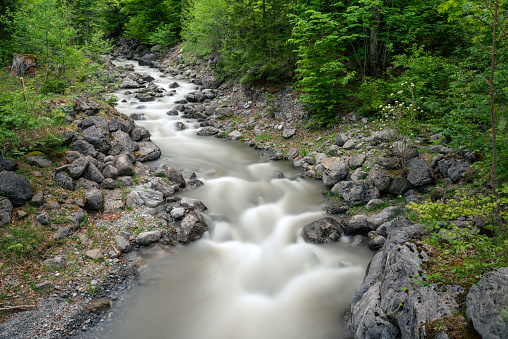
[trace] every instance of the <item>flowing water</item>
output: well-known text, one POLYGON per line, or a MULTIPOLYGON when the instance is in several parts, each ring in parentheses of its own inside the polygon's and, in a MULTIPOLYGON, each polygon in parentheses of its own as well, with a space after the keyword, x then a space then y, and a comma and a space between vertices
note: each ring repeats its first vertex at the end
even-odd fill
MULTIPOLYGON (((340 314, 349 305, 352 294, 362 281, 366 267, 371 255, 368 251, 350 246, 348 239, 332 245, 314 245, 305 243, 299 234, 304 225, 322 217, 324 198, 320 192, 325 188, 318 182, 297 178, 297 173, 284 163, 272 162, 238 142, 228 142, 211 137, 200 137, 196 135, 198 123, 175 116, 168 116, 165 112, 177 105, 173 103, 194 89, 196 85, 178 80, 179 85, 175 96, 159 98, 156 102, 140 103, 131 95, 125 95, 125 89, 114 93, 121 101, 116 109, 125 114, 144 113, 147 120, 137 122, 150 131, 153 141, 162 149, 162 157, 156 163, 165 163, 172 167, 193 172, 206 184, 195 191, 187 191, 180 194, 202 200, 208 208, 210 230, 199 241, 179 249, 178 253, 153 261, 139 293, 124 315, 117 320, 112 338, 230 339, 307 339, 350 338, 342 323, 340 314), (188 127, 180 132, 175 126, 180 120, 188 127), (283 172, 286 179, 273 179, 274 172, 283 172)), ((121 61, 116 64, 134 63, 136 73, 153 75, 157 85, 166 89, 174 79, 162 77, 160 71, 129 61, 121 61)))

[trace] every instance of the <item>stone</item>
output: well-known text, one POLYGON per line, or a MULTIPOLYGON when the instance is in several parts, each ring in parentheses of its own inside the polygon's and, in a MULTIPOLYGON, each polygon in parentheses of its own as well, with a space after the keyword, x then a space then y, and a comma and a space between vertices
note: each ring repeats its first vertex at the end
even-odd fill
POLYGON ((184 217, 186 213, 184 208, 182 207, 176 207, 178 208, 173 208, 170 213, 170 216, 175 219, 180 219, 184 217))
POLYGON ((83 210, 81 209, 77 209, 79 210, 75 212, 70 215, 70 217, 76 225, 77 225, 81 224, 84 220, 85 218, 85 214, 83 210))
POLYGON ((367 178, 369 173, 363 171, 359 168, 352 174, 351 175, 351 180, 357 183, 362 183, 364 179, 366 179, 367 178))
POLYGON ((89 158, 87 157, 81 157, 75 160, 67 166, 67 169, 72 178, 76 179, 80 177, 84 172, 89 163, 89 158))
POLYGON ((164 198, 162 193, 158 191, 151 189, 145 189, 141 190, 134 191, 128 194, 126 198, 126 205, 129 207, 135 208, 143 206, 152 207, 156 207, 160 205, 164 202, 164 198))
POLYGON ((332 187, 331 192, 337 192, 344 200, 349 206, 358 206, 367 203, 371 200, 379 197, 379 190, 365 183, 358 183, 351 181, 341 181, 332 187))
POLYGON ((132 248, 132 246, 129 241, 128 241, 123 237, 119 235, 118 235, 114 237, 114 240, 117 247, 120 251, 125 253, 129 252, 132 248))
POLYGON ((201 212, 205 211, 207 208, 204 204, 204 203, 197 199, 187 198, 189 197, 183 197, 179 202, 181 206, 189 209, 196 210, 197 210, 201 212))
POLYGON ((92 99, 88 97, 87 97, 82 96, 77 98, 75 102, 76 110, 84 112, 91 111, 89 112, 93 113, 88 115, 94 115, 98 113, 100 109, 100 108, 99 104, 92 99))
POLYGON ((304 241, 317 244, 324 243, 329 243, 336 242, 340 239, 342 226, 340 224, 336 219, 329 217, 325 217, 309 224, 303 227, 301 234, 304 241))
POLYGON ((119 186, 130 186, 134 185, 134 181, 132 177, 130 176, 121 176, 123 177, 118 177, 116 181, 118 187, 119 186))
POLYGON ((74 188, 74 184, 73 180, 70 175, 63 171, 57 171, 54 176, 54 181, 55 181, 57 185, 68 190, 73 190, 74 188))
POLYGON ((104 255, 100 249, 93 249, 85 252, 85 257, 95 260, 104 258, 104 255))
POLYGON ((421 158, 414 158, 409 160, 406 164, 406 168, 408 169, 407 179, 411 185, 417 187, 429 184, 433 181, 430 176, 430 171, 428 166, 426 162, 421 158))
POLYGON ((378 235, 373 238, 374 239, 369 240, 368 245, 369 249, 373 251, 377 251, 380 250, 386 241, 386 238, 380 235, 378 235))
POLYGON ((377 188, 381 191, 386 191, 389 189, 391 182, 393 178, 393 175, 389 174, 385 169, 382 169, 378 167, 372 169, 369 174, 368 177, 368 181, 372 183, 377 188))
POLYGON ((325 205, 325 210, 327 214, 346 214, 349 210, 349 206, 345 203, 339 202, 341 203, 333 203, 326 206, 325 205))
POLYGON ((205 219, 202 214, 198 212, 192 211, 182 220, 181 225, 177 232, 178 232, 178 241, 185 244, 200 239, 204 233, 208 230, 208 226, 205 219))
POLYGON ((387 191, 391 194, 396 195, 402 195, 410 189, 410 187, 409 183, 407 179, 402 177, 393 177, 391 181, 387 191))
POLYGON ((211 126, 208 126, 198 130, 197 135, 200 136, 212 136, 217 134, 221 131, 220 130, 216 128, 211 126))
POLYGON ((42 168, 51 166, 54 163, 48 158, 43 154, 37 155, 30 155, 30 154, 25 156, 26 161, 31 165, 33 166, 37 166, 42 168))
POLYGON ((344 232, 347 235, 366 235, 372 229, 370 224, 366 215, 355 215, 352 217, 348 219, 350 220, 345 219, 343 220, 344 232))
POLYGON ((36 216, 36 221, 43 225, 49 225, 51 223, 51 219, 50 216, 44 213, 41 213, 36 216))
POLYGON ((85 190, 94 189, 99 189, 100 187, 98 183, 94 182, 84 178, 80 178, 76 184, 75 188, 84 188, 85 190))
POLYGON ((176 126, 178 130, 185 130, 187 128, 185 124, 181 122, 177 122, 176 126))
POLYGON ((36 289, 40 291, 48 289, 53 285, 51 281, 46 281, 39 283, 35 284, 36 289))
POLYGON ((3 285, 7 287, 8 288, 16 287, 17 286, 21 283, 21 279, 16 275, 7 275, 3 280, 3 285))
POLYGON ((54 256, 53 258, 47 259, 42 263, 46 266, 63 267, 66 263, 65 258, 61 256, 54 256))
POLYGON ((362 166, 362 165, 366 158, 366 155, 362 153, 356 153, 358 154, 354 154, 349 160, 349 166, 355 169, 362 166))
POLYGON ((503 267, 491 272, 486 273, 476 285, 470 288, 469 293, 466 298, 466 314, 468 318, 472 323, 476 331, 484 338, 508 338, 508 267, 503 267))
POLYGON ((335 144, 340 147, 342 147, 349 139, 347 135, 343 133, 339 133, 336 138, 335 140, 335 144))
POLYGON ((14 172, 10 171, 2 171, 0 174, 0 196, 3 196, 9 199, 11 203, 15 206, 20 206, 26 203, 32 197, 33 193, 31 185, 27 178, 14 172))
POLYGON ((10 223, 13 206, 9 199, 8 199, 4 197, 0 197, 0 227, 6 224, 10 223))
POLYGON ((322 165, 326 168, 324 169, 329 169, 334 163, 341 162, 341 159, 337 157, 327 157, 322 160, 322 165))
POLYGON ((456 183, 462 179, 466 173, 469 166, 469 164, 465 162, 455 162, 455 163, 451 165, 448 169, 448 177, 453 181, 451 182, 456 183))
POLYGON ((141 162, 157 160, 161 155, 161 151, 159 147, 152 142, 150 141, 142 141, 138 143, 140 148, 139 150, 134 153, 135 156, 137 161, 141 162))
POLYGON ((17 167, 15 163, 12 161, 0 156, 0 172, 5 171, 14 171, 16 168, 17 167))
POLYGON ((386 203, 383 200, 379 199, 372 199, 367 203, 366 208, 370 210, 373 209, 375 209, 379 207, 384 205, 386 203))
POLYGON ((345 143, 342 147, 344 148, 342 149, 348 150, 352 149, 355 145, 356 144, 355 140, 351 139, 350 139, 345 142, 345 143))
POLYGON ((181 172, 176 169, 172 168, 168 168, 166 172, 165 173, 166 177, 173 183, 177 185, 182 188, 186 186, 186 182, 181 172))
POLYGON ((323 174, 323 182, 325 186, 331 187, 333 186, 347 177, 349 173, 349 168, 347 164, 343 162, 335 162, 328 168, 327 168, 323 174))
POLYGON ((37 207, 41 207, 44 203, 44 195, 42 191, 40 191, 33 195, 33 196, 30 202, 31 205, 37 207))
POLYGON ((83 139, 79 139, 74 142, 70 145, 70 149, 73 151, 79 152, 81 154, 85 156, 90 156, 94 157, 96 156, 98 152, 94 147, 94 146, 85 140, 83 139))
POLYGON ((117 178, 118 174, 118 169, 112 165, 108 164, 109 165, 106 165, 102 171, 102 173, 105 178, 109 178, 113 179, 117 178))
POLYGON ((382 224, 394 218, 401 213, 402 213, 402 209, 400 207, 396 206, 389 206, 391 207, 384 208, 380 213, 372 215, 368 219, 369 222, 372 226, 374 230, 382 224))
POLYGON ((159 231, 150 231, 146 232, 143 232, 139 234, 136 238, 136 243, 140 244, 141 245, 147 245, 158 241, 161 237, 161 232, 159 231))
POLYGON ((290 127, 285 127, 283 131, 283 138, 288 139, 296 135, 296 128, 290 127))
POLYGON ((103 297, 91 303, 83 305, 83 306, 88 312, 92 312, 103 311, 113 307, 113 302, 110 298, 104 297, 103 297))
POLYGON ((118 190, 114 190, 112 191, 107 193, 104 200, 104 213, 109 214, 117 214, 123 211, 125 207, 125 203, 123 199, 122 200, 121 192, 118 190))
POLYGON ((228 134, 228 138, 232 140, 236 140, 242 138, 242 133, 236 130, 228 134))
POLYGON ((84 172, 83 175, 84 178, 97 183, 99 184, 105 179, 103 175, 99 169, 92 163, 89 163, 84 172))
POLYGON ((102 191, 96 188, 94 188, 86 190, 86 199, 85 208, 88 210, 94 211, 98 211, 102 210, 104 202, 104 197, 102 191))
POLYGON ((176 191, 174 186, 171 186, 165 182, 160 179, 156 179, 151 183, 151 188, 158 191, 162 193, 164 198, 166 198, 173 195, 176 191))
POLYGON ((393 139, 397 136, 397 132, 393 129, 388 130, 384 129, 385 130, 373 132, 370 137, 371 140, 377 142, 387 142, 393 139))
POLYGON ((114 166, 117 170, 117 175, 122 176, 131 176, 135 174, 135 169, 131 161, 127 155, 126 154, 122 154, 117 157, 115 163, 114 161, 114 166))

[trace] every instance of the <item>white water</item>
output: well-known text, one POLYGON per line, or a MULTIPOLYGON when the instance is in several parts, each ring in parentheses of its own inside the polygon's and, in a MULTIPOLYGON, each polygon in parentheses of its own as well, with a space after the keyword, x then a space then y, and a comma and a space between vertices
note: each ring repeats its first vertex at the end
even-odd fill
MULTIPOLYGON (((178 80, 177 96, 159 98, 157 102, 140 103, 131 95, 124 95, 125 89, 114 94, 121 100, 125 98, 128 102, 118 104, 117 109, 122 113, 144 113, 148 120, 137 122, 151 132, 152 140, 162 149, 162 156, 158 163, 166 163, 171 167, 193 171, 206 184, 197 190, 184 192, 180 195, 198 198, 208 207, 207 213, 217 215, 202 239, 181 249, 175 254, 151 263, 151 270, 130 310, 117 321, 112 338, 229 339, 307 339, 350 338, 349 332, 342 325, 341 313, 349 305, 352 294, 362 281, 371 253, 348 245, 348 239, 332 245, 313 245, 303 242, 300 233, 303 225, 323 217, 322 206, 324 200, 320 193, 324 188, 320 183, 297 178, 297 173, 285 164, 268 161, 239 143, 197 136, 197 123, 166 115, 166 111, 176 105, 172 103, 194 89, 195 85, 178 80), (286 179, 276 180, 271 178, 276 171, 284 172, 286 179), (180 120, 189 128, 179 132, 175 125, 180 120), (135 109, 142 104, 146 109, 135 109)), ((172 78, 160 78, 160 71, 136 65, 136 72, 153 76, 157 85, 167 89, 172 78)))

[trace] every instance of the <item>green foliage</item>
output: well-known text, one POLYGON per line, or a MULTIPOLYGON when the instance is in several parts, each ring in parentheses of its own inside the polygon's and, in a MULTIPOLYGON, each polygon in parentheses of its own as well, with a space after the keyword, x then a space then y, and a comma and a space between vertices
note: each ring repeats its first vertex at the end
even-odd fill
POLYGON ((63 77, 59 76, 48 76, 48 77, 44 83, 41 87, 40 92, 43 94, 64 94, 66 89, 68 88, 68 80, 63 77))
POLYGON ((46 239, 46 230, 37 228, 32 223, 28 222, 18 225, 8 225, 4 226, 5 230, 9 236, 2 237, 0 240, 0 252, 3 257, 14 261, 28 258, 32 256, 38 256, 44 248, 44 242, 46 239))

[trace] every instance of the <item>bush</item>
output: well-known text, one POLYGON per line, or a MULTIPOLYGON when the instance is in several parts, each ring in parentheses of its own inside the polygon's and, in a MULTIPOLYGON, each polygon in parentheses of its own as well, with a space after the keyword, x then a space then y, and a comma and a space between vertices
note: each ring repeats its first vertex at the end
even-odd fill
POLYGON ((64 94, 65 92, 68 87, 68 80, 63 77, 57 76, 48 76, 48 77, 41 87, 40 92, 42 94, 64 94))

